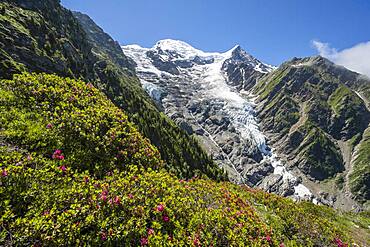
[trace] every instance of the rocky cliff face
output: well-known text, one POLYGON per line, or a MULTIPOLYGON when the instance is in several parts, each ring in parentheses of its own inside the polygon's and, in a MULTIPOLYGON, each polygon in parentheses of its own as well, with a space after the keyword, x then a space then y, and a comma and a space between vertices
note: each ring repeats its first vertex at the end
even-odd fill
POLYGON ((255 85, 257 80, 267 73, 272 71, 275 67, 265 64, 261 62, 246 52, 238 45, 234 50, 232 56, 223 63, 222 68, 225 73, 226 77, 228 78, 227 83, 232 86, 236 88, 238 91, 243 90, 247 91, 251 89, 255 85))
POLYGON ((257 80, 275 68, 258 61, 238 46, 224 53, 209 53, 198 50, 183 42, 172 40, 161 40, 151 49, 131 45, 122 47, 125 54, 134 60, 137 65, 136 71, 141 80, 142 85, 164 111, 168 115, 186 131, 198 139, 217 163, 228 171, 230 178, 237 183, 246 183, 252 186, 257 186, 276 193, 297 198, 314 198, 312 194, 291 171, 287 171, 276 155, 270 148, 263 133, 259 130, 259 124, 255 110, 255 99, 246 89, 251 88, 257 80))

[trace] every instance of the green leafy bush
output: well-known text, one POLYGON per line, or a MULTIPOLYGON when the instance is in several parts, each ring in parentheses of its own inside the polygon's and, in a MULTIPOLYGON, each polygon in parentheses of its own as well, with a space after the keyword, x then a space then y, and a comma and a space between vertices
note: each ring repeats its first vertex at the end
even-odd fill
POLYGON ((333 246, 335 238, 347 239, 321 212, 320 208, 307 203, 297 204, 290 200, 225 182, 221 183, 195 178, 188 181, 180 180, 170 174, 151 170, 146 171, 132 165, 128 171, 122 172, 115 170, 100 178, 86 172, 80 173, 69 167, 66 160, 53 160, 36 155, 18 152, 10 152, 1 149, 1 158, 5 165, 1 168, 7 173, 0 178, 2 184, 0 195, 3 199, 0 208, 2 215, 0 222, 2 229, 2 241, 18 245, 41 244, 47 246, 53 245, 100 244, 114 245, 121 244, 127 245, 174 246, 190 245, 195 246, 205 245, 222 246, 278 246, 282 243, 306 246, 333 246))
POLYGON ((110 169, 121 168, 129 164, 136 164, 141 166, 157 168, 163 165, 159 153, 150 143, 147 139, 142 137, 128 120, 126 115, 113 104, 100 92, 91 85, 84 82, 61 78, 54 75, 40 74, 25 74, 14 76, 14 80, 2 80, 1 85, 1 105, 0 111, 1 115, 0 122, 3 129, 1 134, 8 143, 19 145, 31 152, 37 152, 47 157, 51 157, 54 151, 58 149, 62 150, 68 164, 81 170, 89 170, 96 173, 105 172, 110 169))

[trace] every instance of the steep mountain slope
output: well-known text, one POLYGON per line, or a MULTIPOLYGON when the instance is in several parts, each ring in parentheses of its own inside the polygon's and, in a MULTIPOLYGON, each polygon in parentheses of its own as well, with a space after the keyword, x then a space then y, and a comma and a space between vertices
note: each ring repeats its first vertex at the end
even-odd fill
POLYGON ((11 78, 13 74, 23 71, 55 73, 61 76, 68 76, 76 78, 83 78, 102 90, 116 105, 124 109, 143 135, 149 138, 153 144, 157 146, 169 170, 183 177, 191 177, 197 174, 203 174, 216 179, 224 179, 225 175, 212 161, 201 148, 195 140, 191 138, 164 115, 160 113, 151 99, 142 88, 132 69, 133 64, 122 52, 118 45, 86 16, 64 9, 57 0, 38 1, 34 0, 22 0, 12 1, 0 2, 0 74, 0 78, 11 78))
POLYGON ((85 38, 82 29, 78 23, 73 17, 71 12, 67 11, 60 6, 58 0, 34 1, 10 0, 8 1, 1 1, 0 15, 1 27, 0 55, 1 61, 0 73, 3 78, 11 78, 12 74, 28 69, 32 71, 48 71, 67 76, 82 76, 92 78, 92 71, 88 68, 93 65, 93 58, 90 53, 90 47, 85 38))
POLYGON ((336 65, 319 56, 302 59, 294 59, 284 64, 267 76, 260 80, 254 89, 261 102, 259 114, 264 130, 270 132, 276 147, 282 153, 286 154, 289 166, 297 168, 308 177, 312 188, 321 191, 331 198, 337 206, 349 207, 352 196, 348 194, 349 190, 353 193, 355 199, 364 203, 370 199, 370 159, 368 145, 368 138, 370 115, 366 93, 370 84, 369 80, 358 74, 336 65), (312 183, 312 181, 322 181, 318 184, 312 183))
POLYGON ((152 49, 142 48, 136 45, 122 46, 125 54, 133 59, 137 63, 136 71, 141 80, 142 85, 164 111, 169 116, 190 134, 196 136, 218 164, 226 169, 232 180, 238 183, 245 183, 287 196, 302 198, 314 199, 310 191, 299 182, 301 181, 288 171, 284 167, 267 145, 265 137, 258 127, 258 122, 254 109, 254 99, 244 91, 254 85, 258 78, 271 71, 272 67, 262 63, 248 54, 238 46, 224 53, 207 53, 194 48, 184 42, 173 40, 161 40, 152 49), (247 82, 243 80, 237 82, 238 78, 243 79, 247 74, 251 76, 247 82))
POLYGON ((348 243, 356 243, 364 247, 369 240, 367 228, 370 223, 368 215, 341 213, 324 206, 317 206, 307 202, 295 203, 291 200, 235 184, 196 178, 184 181, 161 169, 163 165, 156 148, 136 130, 124 112, 118 108, 102 93, 90 84, 47 74, 24 74, 15 76, 13 80, 0 80, 0 246, 78 246, 82 245, 101 246, 232 246, 344 246, 348 243))
POLYGON ((134 62, 125 56, 121 51, 120 46, 118 42, 114 40, 98 26, 95 23, 89 16, 81 13, 73 11, 73 15, 78 21, 81 25, 86 34, 90 44, 93 46, 93 50, 96 55, 100 56, 102 60, 106 60, 111 61, 115 64, 125 69, 134 70, 134 62))

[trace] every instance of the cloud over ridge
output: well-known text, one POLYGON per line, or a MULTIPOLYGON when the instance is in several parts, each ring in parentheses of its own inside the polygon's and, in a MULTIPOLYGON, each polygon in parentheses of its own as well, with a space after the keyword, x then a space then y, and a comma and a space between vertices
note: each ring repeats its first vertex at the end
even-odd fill
POLYGON ((337 64, 345 67, 356 72, 366 75, 370 78, 370 41, 366 42, 360 43, 352 47, 338 51, 337 49, 333 48, 327 43, 320 42, 319 40, 313 40, 312 43, 321 56, 325 57, 337 64))

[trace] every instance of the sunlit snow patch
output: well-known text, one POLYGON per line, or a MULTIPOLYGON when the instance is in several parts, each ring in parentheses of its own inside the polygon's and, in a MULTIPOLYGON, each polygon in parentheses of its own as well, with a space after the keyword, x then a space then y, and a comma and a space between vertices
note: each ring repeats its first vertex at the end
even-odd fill
POLYGON ((156 101, 159 102, 162 98, 163 90, 156 85, 150 82, 144 81, 142 80, 141 82, 144 89, 149 95, 152 98, 156 101))

